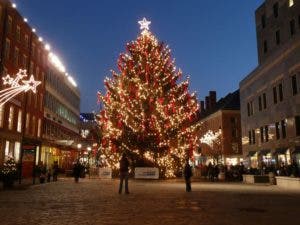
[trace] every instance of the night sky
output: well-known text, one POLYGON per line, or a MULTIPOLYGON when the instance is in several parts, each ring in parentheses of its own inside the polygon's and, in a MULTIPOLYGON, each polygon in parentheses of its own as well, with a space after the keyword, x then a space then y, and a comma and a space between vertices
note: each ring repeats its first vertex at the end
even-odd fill
POLYGON ((176 58, 175 65, 183 70, 184 75, 190 75, 190 91, 197 91, 198 99, 204 99, 209 90, 216 90, 218 99, 238 89, 239 81, 243 78, 257 66, 257 54, 255 24, 255 10, 264 0, 220 0, 216 1, 192 0, 187 1, 179 0, 166 1, 160 0, 145 1, 103 0, 15 0, 18 10, 23 16, 28 18, 31 26, 37 28, 37 34, 50 44, 54 53, 60 56, 68 71, 75 78, 81 92, 81 112, 98 111, 96 92, 104 90, 103 80, 106 76, 110 76, 110 69, 116 69, 116 64, 119 54, 125 51, 126 43, 136 39, 140 32, 137 21, 145 17, 151 21, 150 30, 158 39, 168 44, 172 51, 172 57, 176 58))

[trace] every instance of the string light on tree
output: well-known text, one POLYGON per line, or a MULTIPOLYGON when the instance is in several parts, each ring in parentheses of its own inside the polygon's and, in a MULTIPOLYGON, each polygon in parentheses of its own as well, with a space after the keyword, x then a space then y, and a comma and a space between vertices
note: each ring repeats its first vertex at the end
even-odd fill
POLYGON ((113 77, 107 77, 104 81, 106 89, 106 93, 102 94, 98 91, 98 99, 103 105, 103 109, 99 114, 99 123, 102 133, 102 137, 101 150, 103 154, 102 160, 105 165, 117 169, 120 154, 125 151, 132 160, 134 165, 152 166, 159 167, 161 176, 168 177, 173 177, 180 174, 186 157, 191 157, 194 149, 197 149, 199 142, 198 132, 200 128, 199 117, 199 105, 194 93, 189 93, 188 88, 189 83, 188 79, 181 81, 182 71, 174 66, 176 60, 172 60, 169 47, 158 41, 154 35, 149 31, 149 26, 151 22, 144 18, 139 22, 141 33, 136 40, 131 42, 126 45, 126 53, 120 54, 117 64, 119 72, 111 71, 113 77))
POLYGON ((36 81, 33 76, 32 74, 29 79, 30 80, 23 80, 23 78, 27 77, 27 73, 26 70, 19 69, 19 71, 16 75, 16 78, 12 78, 9 74, 2 78, 3 82, 3 85, 10 86, 0 91, 0 107, 2 106, 8 101, 22 92, 26 92, 30 90, 34 93, 36 93, 36 90, 37 86, 41 84, 41 81, 36 81))

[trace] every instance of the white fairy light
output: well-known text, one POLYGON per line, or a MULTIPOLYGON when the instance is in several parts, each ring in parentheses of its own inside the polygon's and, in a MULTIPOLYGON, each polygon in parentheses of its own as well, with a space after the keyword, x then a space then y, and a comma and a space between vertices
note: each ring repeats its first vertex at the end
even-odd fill
POLYGON ((14 3, 12 3, 12 7, 15 8, 17 8, 17 5, 14 3))
POLYGON ((28 22, 28 19, 26 18, 22 19, 25 21, 23 22, 28 22))
POLYGON ((48 52, 49 51, 51 50, 51 47, 48 43, 46 45, 45 43, 45 48, 48 52))

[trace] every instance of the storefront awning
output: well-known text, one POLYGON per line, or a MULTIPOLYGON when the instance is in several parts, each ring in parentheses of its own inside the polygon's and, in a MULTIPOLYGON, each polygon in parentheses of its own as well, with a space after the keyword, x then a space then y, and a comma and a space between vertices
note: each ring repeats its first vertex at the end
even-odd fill
POLYGON ((287 148, 278 148, 275 150, 275 154, 285 154, 287 150, 287 148))
POLYGON ((247 157, 251 157, 255 155, 256 153, 256 151, 249 151, 247 157))
POLYGON ((269 152, 270 154, 270 150, 268 149, 264 150, 260 150, 259 153, 261 155, 267 155, 269 152))

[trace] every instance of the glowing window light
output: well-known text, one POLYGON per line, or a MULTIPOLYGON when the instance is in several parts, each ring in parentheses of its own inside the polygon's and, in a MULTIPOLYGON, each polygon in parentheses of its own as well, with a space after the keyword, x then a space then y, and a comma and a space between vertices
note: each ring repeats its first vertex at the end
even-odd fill
POLYGON ((294 4, 294 0, 289 0, 289 7, 292 7, 294 4))

